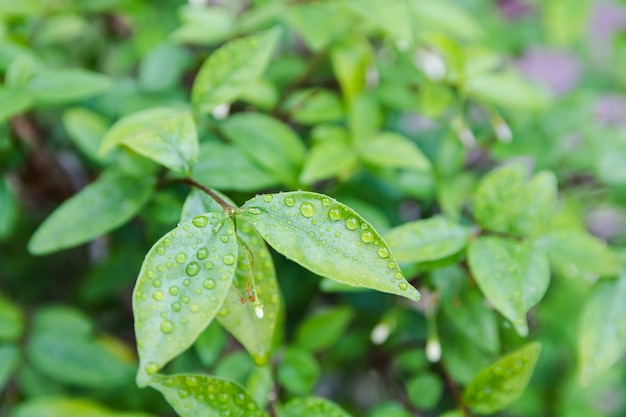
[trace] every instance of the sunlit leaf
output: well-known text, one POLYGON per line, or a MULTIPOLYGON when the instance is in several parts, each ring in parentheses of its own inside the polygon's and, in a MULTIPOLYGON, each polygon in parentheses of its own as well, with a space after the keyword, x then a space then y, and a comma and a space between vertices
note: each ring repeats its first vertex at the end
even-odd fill
POLYGON ((579 361, 578 378, 581 383, 588 385, 591 381, 611 368, 623 355, 626 350, 626 322, 624 318, 626 314, 626 273, 622 273, 621 277, 617 280, 604 280, 598 283, 591 297, 584 308, 578 336, 578 349, 579 361))
POLYGON ((546 291, 549 283, 550 273, 547 257, 543 250, 527 242, 519 244, 512 241, 497 237, 480 237, 470 244, 468 253, 470 269, 483 294, 488 298, 496 309, 512 322, 518 332, 522 336, 526 336, 528 332, 526 317, 526 312, 542 298, 546 291))
POLYGON ((136 214, 151 195, 155 181, 153 177, 134 177, 109 169, 101 174, 97 180, 66 201, 53 212, 39 227, 31 238, 28 247, 29 251, 34 254, 45 254, 87 242, 123 224, 136 214))
POLYGON ((357 95, 363 91, 366 85, 367 71, 371 64, 373 53, 368 42, 364 38, 358 37, 345 39, 340 42, 336 42, 331 49, 331 61, 335 75, 339 82, 344 97, 349 104, 357 95))
POLYGON ((468 94, 477 98, 487 103, 504 107, 511 110, 524 111, 534 111, 545 109, 549 102, 549 98, 546 92, 542 89, 526 80, 522 79, 519 75, 512 73, 497 73, 493 74, 485 74, 469 78, 467 84, 468 94))
POLYGON ((22 334, 24 326, 24 318, 22 313, 18 306, 5 297, 0 296, 0 341, 6 340, 13 341, 17 340, 22 334))
POLYGON ((473 18, 462 9, 449 1, 437 0, 419 0, 421 1, 408 3, 412 13, 413 13, 414 25, 423 31, 440 31, 444 33, 468 39, 474 39, 480 36, 482 32, 481 27, 473 18))
POLYGON ((399 295, 415 300, 420 298, 418 291, 408 283, 399 269, 386 243, 372 227, 350 208, 327 196, 309 192, 289 192, 255 197, 244 204, 241 211, 241 216, 249 220, 262 236, 275 250, 317 274, 350 285, 364 287, 399 295))
POLYGON ((303 398, 296 398, 287 403, 284 407, 279 410, 278 417, 326 417, 330 416, 337 417, 352 417, 350 414, 334 403, 326 399, 315 397, 307 397, 303 398))
POLYGON ((290 114, 292 120, 298 123, 306 125, 314 125, 320 123, 336 121, 343 119, 343 110, 341 100, 337 94, 327 90, 319 89, 307 89, 296 92, 287 99, 284 106, 286 111, 290 114))
POLYGON ((313 144, 306 157, 299 179, 303 184, 311 184, 317 181, 334 177, 339 176, 345 172, 349 172, 357 166, 357 155, 346 142, 328 140, 313 144))
POLYGON ((541 349, 541 344, 534 342, 526 345, 516 351, 502 357, 492 364, 481 370, 466 388, 464 395, 465 402, 475 412, 483 414, 490 414, 502 409, 520 397, 527 385, 531 377, 541 349))
POLYGON ((225 7, 211 6, 213 7, 200 7, 190 4, 181 7, 179 14, 182 26, 174 31, 171 35, 173 39, 182 43, 188 43, 196 45, 210 45, 227 39, 231 34, 235 26, 235 17, 232 10, 225 7))
POLYGON ((318 51, 329 44, 350 27, 350 16, 341 2, 319 2, 317 3, 311 3, 289 4, 286 15, 287 19, 292 27, 296 29, 303 38, 309 48, 314 51, 318 51))
POLYGON ((460 251, 468 244, 469 231, 457 223, 441 217, 434 217, 428 219, 405 223, 391 230, 385 234, 385 238, 393 252, 396 259, 401 262, 418 262, 431 261, 444 258, 460 251))
POLYGON ((30 108, 33 103, 32 97, 23 90, 3 87, 0 87, 0 122, 4 121, 15 115, 23 112, 30 108))
POLYGON ((362 147, 360 148, 359 152, 364 161, 375 166, 390 168, 404 168, 419 171, 429 171, 431 168, 431 163, 416 145, 407 138, 399 134, 391 132, 381 132, 371 139, 361 143, 362 147))
POLYGON ((123 145, 142 155, 155 161, 175 171, 188 174, 197 158, 198 150, 198 141, 195 123, 190 113, 182 110, 162 107, 164 108, 154 108, 129 115, 116 122, 105 135, 100 146, 100 154, 104 155, 116 146, 123 145))
POLYGON ((146 386, 151 376, 170 360, 188 348, 211 322, 219 310, 230 288, 237 261, 238 247, 232 220, 224 214, 207 213, 184 222, 157 241, 147 254, 141 269, 133 295, 133 308, 140 363, 136 382, 141 386, 146 386))
POLYGON ((261 76, 267 66, 272 52, 278 40, 279 29, 273 29, 261 34, 241 38, 231 41, 212 53, 202 66, 194 82, 192 93, 192 101, 195 107, 202 112, 211 112, 218 104, 230 103, 239 96, 250 82, 261 76))
POLYGON ((61 103, 74 101, 93 96, 105 92, 111 88, 112 84, 111 80, 106 76, 81 69, 64 69, 60 70, 48 70, 37 73, 30 81, 27 86, 27 90, 32 96, 35 102, 40 103, 61 103))
POLYGON ((69 137, 84 155, 96 162, 103 162, 107 160, 99 155, 99 149, 102 138, 104 137, 109 127, 108 121, 103 117, 96 113, 84 108, 77 107, 67 110, 63 115, 63 125, 69 137))
POLYGON ((72 416, 91 417, 152 417, 152 414, 140 412, 125 412, 105 408, 104 406, 89 399, 66 397, 43 397, 29 400, 19 405, 10 415, 10 417, 68 417, 72 416))
POLYGON ((158 375, 153 377, 150 386, 160 391, 167 400, 181 417, 197 417, 201 416, 212 417, 218 417, 226 415, 233 417, 262 417, 267 416, 247 393, 238 385, 229 381, 203 375, 185 374, 168 376, 158 375))

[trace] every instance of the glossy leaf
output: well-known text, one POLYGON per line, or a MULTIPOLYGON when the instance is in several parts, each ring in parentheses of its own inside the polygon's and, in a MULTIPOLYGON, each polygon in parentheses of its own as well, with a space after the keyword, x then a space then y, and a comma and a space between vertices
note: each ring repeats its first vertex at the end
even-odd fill
POLYGON ((122 225, 135 215, 151 195, 155 179, 150 176, 141 178, 127 175, 109 168, 98 179, 59 206, 39 227, 29 241, 28 250, 34 254, 45 254, 87 242, 122 225))
POLYGON ((521 336, 526 336, 528 332, 526 317, 526 312, 542 298, 548 287, 550 276, 548 261, 544 251, 527 242, 519 244, 502 238, 494 237, 479 237, 469 247, 468 259, 471 271, 481 290, 497 310, 510 320, 521 336))
POLYGON ((150 379, 150 375, 154 374, 170 360, 188 348, 211 322, 219 310, 230 288, 236 265, 238 250, 233 221, 224 214, 207 213, 184 222, 157 241, 147 254, 141 269, 133 294, 133 308, 140 363, 137 378, 138 385, 146 386, 150 379))
POLYGON ((8 181, 0 177, 0 240, 10 235, 17 219, 18 212, 17 199, 12 188, 9 185, 8 181))
POLYGON ((0 296, 0 341, 8 340, 11 341, 16 341, 21 337, 24 327, 24 318, 22 313, 18 306, 5 297, 0 296))
POLYGON ((17 368, 19 364, 20 360, 20 350, 18 346, 14 344, 10 343, 2 344, 0 342, 0 391, 4 391, 5 386, 7 382, 17 368))
POLYGON ((87 399, 67 397, 42 397, 29 400, 19 405, 10 415, 10 417, 67 417, 71 416, 92 417, 152 417, 152 414, 140 412, 124 412, 116 410, 107 409, 102 405, 91 400, 87 399))
POLYGON ((538 240, 538 244, 546 250, 554 267, 566 277, 573 279, 582 278, 593 280, 600 276, 610 276, 619 274, 621 262, 611 251, 609 247, 598 239, 586 233, 575 230, 558 230, 549 233, 538 240))
POLYGON ((278 417, 351 417, 351 415, 334 403, 325 399, 316 397, 308 397, 306 398, 296 398, 287 403, 283 408, 278 411, 278 417))
POLYGON ((229 381, 204 375, 188 374, 180 374, 171 376, 155 375, 149 385, 161 392, 166 399, 181 417, 218 417, 226 415, 233 417, 260 417, 267 416, 247 393, 238 385, 229 381))
POLYGON ((94 112, 83 108, 76 107, 68 110, 63 114, 63 125, 69 137, 84 155, 96 162, 103 162, 108 160, 99 155, 99 149, 102 138, 104 137, 109 127, 109 123, 105 118, 94 112))
MULTIPOLYGON (((262 239, 246 220, 237 218, 237 234, 245 243, 251 251, 254 265, 252 271, 255 287, 254 297, 259 300, 260 306, 249 300, 245 300, 248 296, 247 292, 253 290, 250 274, 249 261, 246 251, 240 247, 237 267, 233 283, 237 289, 231 288, 228 292, 222 307, 217 316, 219 323, 237 339, 251 355, 258 366, 264 365, 268 361, 276 328, 277 322, 281 314, 282 302, 276 279, 276 274, 270 252, 262 239), (258 317, 257 308, 261 308, 262 318, 258 317)), ((194 190, 187 199, 183 211, 183 220, 198 214, 219 209, 219 205, 204 193, 194 190)), ((234 206, 233 202, 226 200, 234 206)))
POLYGON ((27 90, 32 96, 36 103, 62 103, 75 101, 90 97, 105 92, 111 88, 112 84, 111 80, 106 76, 81 69, 63 69, 61 70, 48 70, 38 73, 32 77, 27 86, 27 90))
POLYGON ((626 273, 622 273, 621 277, 616 280, 605 280, 598 283, 591 297, 584 308, 580 324, 578 336, 578 351, 579 361, 578 378, 581 383, 587 385, 612 367, 623 355, 626 350, 626 307, 624 302, 626 295, 626 273))
POLYGON ((2 122, 17 114, 24 112, 32 106, 33 102, 32 97, 24 91, 20 89, 9 88, 5 87, 0 87, 0 122, 2 122))
POLYGON ((275 250, 317 274, 353 286, 365 287, 406 297, 413 300, 419 300, 420 296, 417 290, 408 283, 399 269, 386 243, 372 227, 350 208, 327 196, 310 192, 291 192, 259 196, 247 201, 242 208, 241 215, 250 221, 260 234, 275 250))
POLYGON ((159 163, 170 169, 188 175, 197 158, 198 150, 198 141, 195 123, 190 113, 178 109, 162 107, 146 110, 126 116, 114 124, 103 138, 100 149, 100 154, 104 155, 116 146, 123 145, 142 155, 159 163))
POLYGON ((516 351, 502 357, 492 364, 481 370, 466 388, 464 395, 465 402, 473 411, 483 414, 490 414, 501 410, 520 397, 529 382, 541 350, 541 343, 534 342, 526 345, 516 351))
POLYGON ((260 34, 237 39, 229 42, 214 52, 203 64, 194 82, 192 93, 192 103, 200 111, 206 113, 211 112, 217 105, 232 102, 242 93, 248 84, 261 76, 267 65, 273 50, 278 40, 279 32, 276 28, 260 34))
POLYGON ((235 145, 216 142, 205 142, 200 145, 197 163, 193 166, 191 177, 203 184, 223 190, 251 191, 265 189, 277 185, 278 181, 258 166, 244 153, 235 145))
POLYGON ((285 352, 277 371, 278 380, 285 389, 294 395, 301 396, 311 394, 320 374, 320 368, 314 357, 307 351, 295 348, 288 348, 285 352))
POLYGON ((241 113, 228 118, 221 126, 222 132, 242 150, 249 159, 253 161, 267 173, 286 185, 295 184, 304 159, 305 148, 301 140, 293 130, 278 120, 260 113, 241 113))
POLYGON ((402 168, 420 171, 429 171, 431 168, 431 163, 416 145, 407 138, 399 134, 391 132, 383 132, 378 134, 370 140, 363 142, 359 152, 364 161, 374 166, 386 168, 402 168))
POLYGON ((302 322, 296 331, 295 344, 300 348, 312 351, 319 351, 329 348, 334 344, 338 342, 345 333, 348 325, 354 315, 354 311, 347 306, 343 306, 319 312, 308 317, 302 322))
POLYGON ((421 262, 442 259, 459 252, 468 244, 469 231, 457 223, 441 217, 434 217, 428 219, 405 223, 389 231, 385 237, 396 258, 400 262, 421 262))

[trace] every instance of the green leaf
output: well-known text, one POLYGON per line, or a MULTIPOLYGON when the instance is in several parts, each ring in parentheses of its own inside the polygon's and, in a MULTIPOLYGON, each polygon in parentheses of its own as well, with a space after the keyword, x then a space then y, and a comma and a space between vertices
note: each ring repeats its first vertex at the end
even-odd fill
POLYGON ((400 403, 396 402, 387 402, 380 404, 376 405, 372 411, 366 417, 411 417, 411 415, 400 403))
POLYGON ((288 21, 291 26, 295 28, 302 37, 309 48, 313 51, 319 51, 330 43, 335 39, 350 28, 350 16, 346 11, 345 6, 339 2, 319 2, 321 3, 289 4, 286 15, 288 21))
POLYGON ((97 180, 66 201, 53 212, 39 227, 29 241, 28 248, 30 253, 39 255, 56 251, 81 244, 112 230, 125 223, 136 214, 151 195, 155 179, 151 177, 140 178, 129 176, 109 168, 97 180))
POLYGON ((481 370, 466 388, 464 395, 465 402, 473 411, 483 414, 492 414, 504 408, 521 396, 531 377, 541 349, 541 343, 534 342, 526 345, 516 351, 502 357, 492 364, 481 370))
POLYGON ((164 43, 152 50, 144 59, 139 67, 138 82, 142 90, 150 92, 160 92, 175 88, 178 84, 191 59, 189 53, 183 47, 164 43))
MULTIPOLYGON (((253 263, 252 274, 255 285, 253 294, 260 304, 251 301, 243 304, 240 297, 246 297, 248 292, 253 290, 250 274, 249 261, 246 250, 240 250, 236 271, 233 283, 236 288, 231 288, 226 297, 222 309, 218 312, 217 320, 228 331, 246 348, 258 366, 266 364, 269 358, 276 326, 282 310, 282 301, 276 279, 276 274, 270 252, 260 236, 245 219, 237 219, 237 235, 251 250, 253 263), (257 317, 259 307, 263 317, 257 317)), ((183 211, 183 220, 197 214, 219 209, 219 205, 204 193, 194 190, 187 199, 183 211)))
POLYGON ((518 214, 514 219, 512 230, 526 236, 535 236, 545 232, 549 228, 552 217, 556 209, 557 203, 557 180, 555 175, 549 171, 542 171, 533 176, 526 188, 520 200, 521 205, 518 214))
POLYGON ((311 88, 299 91, 291 95, 286 101, 284 107, 285 111, 290 114, 292 120, 298 123, 306 125, 314 125, 320 123, 338 121, 344 118, 342 103, 336 93, 327 90, 311 88))
POLYGON ((219 357, 223 350, 226 344, 226 334, 217 322, 212 322, 198 337, 194 345, 196 353, 205 367, 211 367, 219 357))
POLYGON ((271 397, 271 394, 274 389, 274 382, 272 374, 272 368, 271 364, 266 366, 258 367, 254 369, 248 378, 246 385, 246 390, 257 403, 261 409, 266 407, 271 397))
POLYGON ((409 139, 399 134, 391 132, 381 132, 371 139, 366 141, 362 142, 359 152, 364 161, 375 166, 386 168, 404 168, 423 172, 431 170, 431 163, 416 145, 409 139))
POLYGON ((538 244, 547 251, 551 262, 556 269, 567 278, 574 279, 583 278, 589 280, 593 280, 600 276, 613 276, 619 273, 621 266, 621 262, 605 243, 584 232, 573 230, 558 230, 549 233, 538 240, 538 244))
POLYGON ((237 39, 229 42, 214 52, 203 64, 195 80, 192 91, 192 103, 200 111, 206 113, 211 112, 217 105, 231 102, 240 96, 248 84, 261 76, 267 65, 280 33, 278 29, 273 29, 260 34, 237 39))
POLYGON ((471 271, 482 292, 490 300, 494 307, 513 323, 518 333, 522 336, 526 336, 528 332, 526 317, 526 312, 542 298, 548 287, 550 276, 548 261, 544 251, 528 242, 519 243, 496 237, 479 237, 469 247, 468 259, 471 271))
POLYGON ((536 111, 544 109, 549 105, 549 98, 546 92, 538 87, 523 79, 519 75, 512 73, 496 73, 494 74, 485 74, 472 77, 468 79, 466 87, 469 95, 477 98, 489 104, 500 106, 513 111, 536 111))
POLYGON ((309 395, 313 390, 320 374, 320 368, 314 357, 307 351, 295 348, 288 348, 285 352, 277 372, 279 382, 286 390, 294 395, 300 396, 309 395))
POLYGON ((235 17, 232 11, 225 7, 211 6, 213 7, 199 7, 192 5, 180 7, 179 15, 182 25, 171 34, 171 37, 178 42, 196 45, 211 45, 229 38, 235 28, 235 17))
POLYGON ((17 368, 19 364, 20 360, 20 350, 18 346, 12 343, 8 343, 6 344, 0 344, 0 391, 4 391, 7 382, 17 368))
POLYGON ((437 31, 467 39, 476 39, 482 34, 481 25, 459 7, 447 1, 437 0, 421 0, 418 2, 412 2, 408 3, 414 18, 414 26, 419 28, 422 32, 437 31))
POLYGON ((23 315, 19 307, 8 299, 0 295, 0 341, 16 341, 21 337, 24 327, 24 320, 23 315))
POLYGON ((154 415, 141 412, 123 412, 108 409, 101 405, 88 399, 65 397, 43 397, 29 400, 19 405, 10 415, 10 417, 68 417, 72 416, 89 417, 151 417, 154 415))
POLYGON ((317 181, 343 175, 352 171, 356 167, 358 162, 356 154, 348 144, 342 141, 325 140, 312 145, 304 163, 299 179, 304 184, 312 184, 317 181))
POLYGON ((1 177, 0 178, 0 241, 10 235, 17 220, 18 213, 17 198, 7 180, 1 177))
POLYGON ((352 11, 361 15, 372 25, 399 39, 405 40, 411 40, 413 37, 413 25, 411 13, 406 2, 390 2, 386 0, 349 0, 345 2, 352 11))
POLYGON ((370 224, 348 207, 327 196, 310 192, 290 192, 260 196, 247 201, 241 209, 241 216, 249 220, 262 236, 275 250, 308 269, 317 274, 352 286, 365 287, 406 297, 413 300, 419 300, 420 296, 417 290, 408 283, 402 274, 386 243, 370 224))
POLYGON ((84 155, 93 161, 101 163, 105 162, 109 162, 111 158, 104 158, 99 155, 100 144, 109 127, 109 123, 105 118, 98 114, 87 109, 76 107, 65 111, 63 115, 63 125, 69 137, 84 155))
POLYGON ((157 241, 147 254, 141 269, 133 294, 133 309, 135 320, 135 329, 140 361, 137 379, 138 386, 147 386, 151 375, 157 372, 163 365, 193 344, 200 334, 210 323, 219 310, 230 288, 236 265, 238 250, 233 221, 224 214, 207 213, 184 222, 157 241))
POLYGON ((13 116, 24 112, 32 106, 33 100, 31 96, 23 90, 19 89, 0 87, 0 122, 6 121, 13 116))
POLYGON ((171 376, 155 375, 149 385, 161 393, 181 417, 197 417, 201 416, 212 417, 218 417, 227 415, 233 417, 262 417, 267 416, 241 387, 230 381, 203 375, 187 374, 180 374, 171 376))
POLYGON ((419 409, 432 409, 439 401, 443 392, 443 382, 440 377, 427 371, 426 373, 422 373, 408 380, 406 386, 408 398, 411 403, 412 404, 419 409))
POLYGON ((110 79, 103 75, 81 69, 64 69, 60 70, 48 70, 37 73, 32 77, 27 86, 27 90, 32 96, 36 103, 49 104, 65 103, 79 100, 103 93, 107 91, 112 87, 112 83, 110 79))
POLYGON ((129 115, 116 122, 103 138, 100 148, 100 154, 104 155, 116 146, 123 145, 159 163, 172 170, 188 175, 197 158, 198 150, 198 141, 195 123, 189 112, 172 108, 154 108, 129 115))
POLYGON ((469 231, 457 223, 441 217, 434 217, 428 219, 405 223, 389 231, 385 237, 396 258, 399 262, 422 262, 442 259, 459 252, 468 244, 469 231))
POLYGON ((311 351, 319 351, 330 348, 334 344, 338 342, 345 333, 347 326, 354 316, 354 311, 350 308, 346 306, 341 306, 314 314, 306 318, 300 325, 296 331, 295 344, 299 347, 311 351))
POLYGON ((223 190, 250 191, 265 189, 277 185, 278 181, 256 165, 237 146, 218 142, 203 142, 200 146, 197 163, 193 166, 191 177, 205 185, 223 190))
POLYGON ((297 184, 297 178, 304 160, 305 148, 301 140, 294 131, 281 122, 266 115, 257 113, 241 113, 231 117, 222 124, 221 128, 226 137, 235 143, 246 155, 249 159, 253 161, 266 172, 282 183, 288 185, 297 184))
POLYGON ((367 73, 373 59, 373 54, 370 46, 366 39, 359 37, 346 39, 334 44, 331 50, 331 59, 333 70, 341 88, 344 97, 347 103, 351 103, 356 96, 363 91, 366 85, 367 73))
POLYGON ((578 352, 579 360, 578 379, 582 384, 587 385, 597 377, 609 370, 623 355, 626 348, 626 306, 624 302, 626 295, 626 273, 622 273, 621 277, 617 280, 605 280, 598 283, 584 309, 580 323, 580 327, 578 335, 578 352))
POLYGON ((336 417, 352 417, 350 414, 334 403, 323 398, 311 397, 305 398, 296 398, 288 402, 278 413, 278 417, 327 417, 331 416, 336 417))

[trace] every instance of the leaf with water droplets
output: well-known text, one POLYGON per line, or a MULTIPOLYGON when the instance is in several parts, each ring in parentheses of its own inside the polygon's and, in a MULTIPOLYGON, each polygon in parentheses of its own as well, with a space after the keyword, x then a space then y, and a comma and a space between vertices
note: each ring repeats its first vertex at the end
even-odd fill
MULTIPOLYGON (((283 304, 277 284, 274 266, 269 250, 257 232, 251 226, 247 220, 237 218, 237 234, 248 246, 252 254, 254 265, 252 269, 256 291, 253 295, 261 305, 249 301, 243 304, 240 297, 247 297, 247 288, 252 292, 248 255, 245 250, 240 250, 234 281, 237 290, 231 287, 217 316, 219 323, 235 337, 246 349, 251 355, 257 365, 264 365, 268 361, 277 322, 282 313, 283 304), (256 309, 261 307, 262 317, 258 317, 256 309)), ((188 218, 202 212, 218 210, 220 206, 204 193, 194 189, 190 194, 185 202, 183 209, 183 219, 188 218)), ((220 194, 229 204, 234 205, 228 198, 220 194)))
POLYGON ((189 112, 173 108, 153 108, 126 116, 114 124, 103 138, 99 151, 100 155, 104 155, 116 146, 123 145, 144 156, 155 161, 172 170, 188 175, 197 158, 198 150, 198 141, 195 123, 192 116, 189 112))
POLYGON ((142 266, 133 295, 133 308, 135 320, 135 328, 140 362, 137 377, 137 385, 144 386, 150 381, 150 375, 154 374, 170 360, 188 348, 211 322, 221 307, 232 282, 235 272, 238 250, 233 221, 224 214, 206 213, 184 222, 157 241, 147 254, 142 266))
POLYGON ((581 383, 587 385, 614 365, 623 355, 626 350, 626 305, 626 275, 624 271, 618 280, 605 280, 598 283, 583 312, 578 337, 578 347, 579 361, 578 378, 581 383))
POLYGON ((349 285, 368 288, 403 296, 413 300, 419 300, 420 296, 417 290, 408 283, 399 268, 387 244, 374 228, 350 208, 327 196, 315 193, 298 191, 294 192, 258 196, 246 202, 240 211, 240 216, 250 221, 260 234, 275 250, 317 274, 349 285))
POLYGON ((468 230, 457 223, 448 220, 442 217, 435 217, 427 219, 406 223, 395 228, 388 232, 385 237, 397 260, 401 262, 421 262, 442 259, 460 251, 468 244, 468 230))
POLYGON ((544 251, 528 242, 518 243, 505 239, 496 237, 482 237, 475 240, 470 246, 468 255, 470 268, 475 279, 484 295, 489 299, 495 308, 512 322, 520 336, 525 336, 529 333, 526 318, 526 312, 542 298, 546 291, 549 283, 550 273, 547 257, 544 251))
POLYGON ((130 219, 143 205, 151 195, 155 181, 153 177, 137 177, 126 175, 111 168, 106 171, 94 182, 66 201, 53 212, 40 226, 31 238, 28 247, 30 254, 45 254, 81 244, 118 227, 130 219))
POLYGON ((313 397, 306 398, 296 398, 287 403, 278 413, 278 417, 352 417, 352 416, 336 404, 323 398, 313 397))
POLYGON ((131 411, 125 412, 119 410, 109 409, 98 403, 90 399, 65 396, 46 396, 44 395, 21 402, 10 414, 11 417, 67 417, 71 416, 90 417, 154 417, 154 415, 142 412, 135 412, 131 411))
POLYGON ((150 386, 160 391, 170 404, 181 417, 218 417, 227 415, 231 417, 263 417, 268 415, 261 410, 255 402, 240 386, 233 382, 204 375, 183 374, 169 376, 159 375, 153 376, 150 386))
POLYGON ((467 386, 464 395, 465 402, 473 411, 483 414, 491 414, 502 409, 520 397, 529 382, 541 350, 541 344, 537 342, 532 342, 513 352, 500 358, 496 362, 481 370, 467 386))

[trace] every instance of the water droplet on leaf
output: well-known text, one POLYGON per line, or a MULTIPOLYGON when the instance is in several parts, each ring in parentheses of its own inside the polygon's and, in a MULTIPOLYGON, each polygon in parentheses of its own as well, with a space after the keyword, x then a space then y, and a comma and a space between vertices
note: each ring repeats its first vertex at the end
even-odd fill
POLYGON ((185 253, 180 252, 180 253, 177 254, 175 258, 178 263, 184 263, 187 259, 187 257, 185 253))
POLYGON ((208 257, 209 252, 207 248, 201 248, 197 251, 196 255, 199 260, 202 260, 208 257))
POLYGON ((305 202, 301 204, 300 209, 300 213, 305 217, 309 218, 314 216, 316 211, 314 205, 308 202, 305 202))
POLYGON ((205 281, 204 279, 203 286, 207 289, 213 289, 215 286, 215 281, 212 279, 206 279, 205 281))
POLYGON ((194 261, 189 263, 186 268, 186 273, 190 276, 194 276, 198 274, 201 268, 199 264, 198 263, 194 261))
POLYGON ((201 216, 197 216, 192 219, 192 224, 197 227, 202 227, 206 226, 208 222, 208 218, 205 216, 199 215, 201 216))
POLYGON ((223 262, 227 265, 233 265, 236 259, 235 258, 232 254, 225 254, 223 258, 223 262))
POLYGON ((358 223, 357 219, 355 217, 351 217, 346 220, 345 225, 348 230, 356 230, 358 223))
POLYGON ((331 220, 336 221, 342 218, 342 211, 340 208, 336 207, 335 208, 331 208, 329 211, 329 216, 331 220))
POLYGON ((286 196, 284 200, 285 205, 289 207, 293 207, 295 204, 295 199, 292 197, 290 196, 286 196))
POLYGON ((163 300, 164 296, 164 295, 163 291, 157 290, 152 294, 152 298, 157 301, 159 301, 163 300))
POLYGON ((175 327, 173 322, 168 320, 161 322, 160 328, 162 332, 168 334, 173 332, 175 327))

